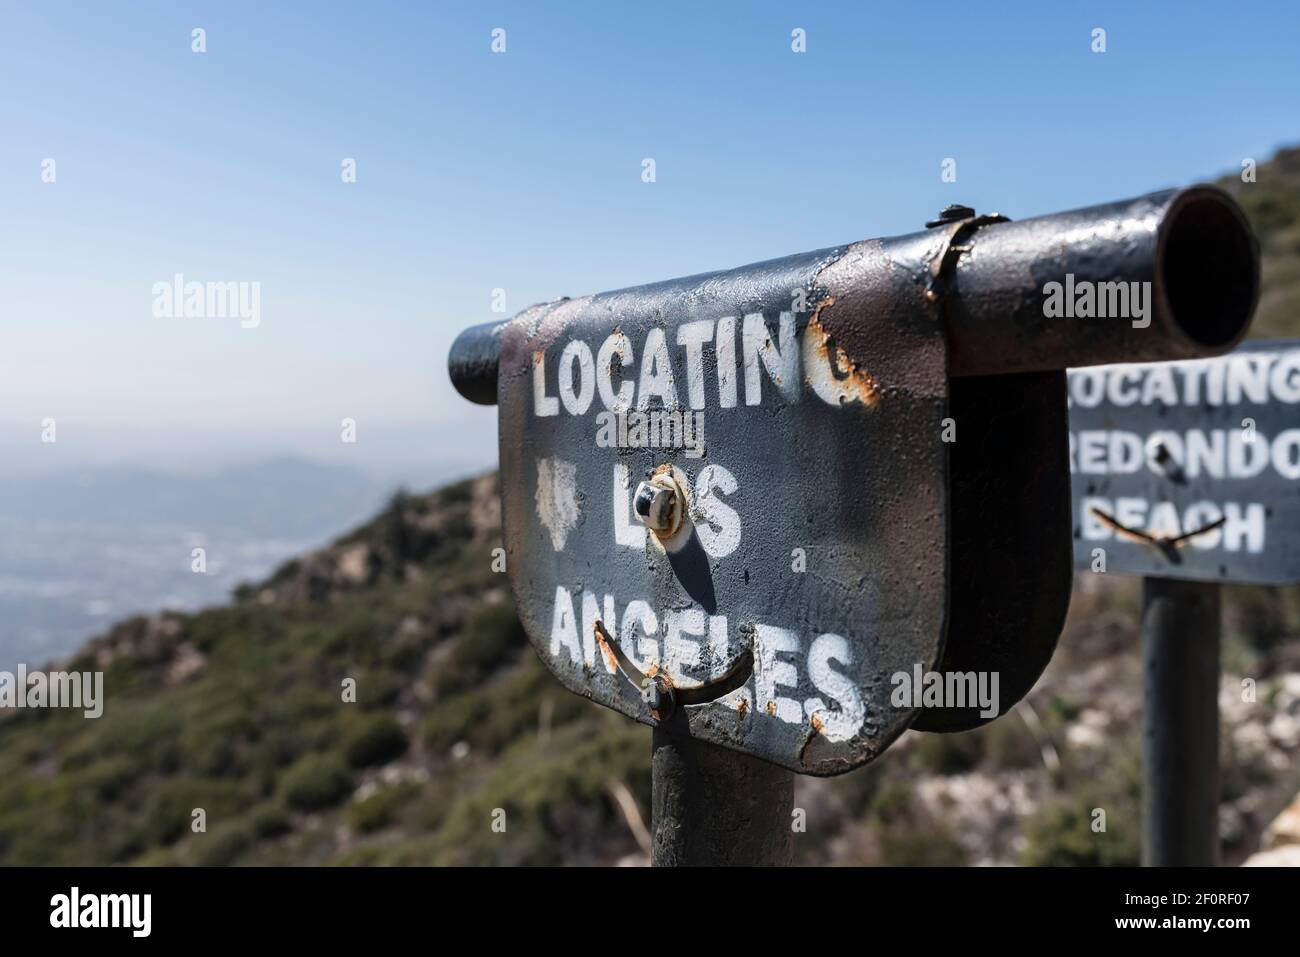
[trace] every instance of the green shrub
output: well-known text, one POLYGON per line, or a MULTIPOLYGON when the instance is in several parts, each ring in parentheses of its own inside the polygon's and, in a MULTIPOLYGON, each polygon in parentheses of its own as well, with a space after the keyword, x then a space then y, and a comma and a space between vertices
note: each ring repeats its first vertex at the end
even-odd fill
POLYGON ((491 712, 492 705, 488 697, 482 693, 468 692, 447 701, 431 712, 423 724, 421 733, 426 748, 433 753, 445 754, 459 741, 468 739, 477 724, 485 720, 491 712))
POLYGON ((217 867, 228 866, 252 846, 254 842, 252 833, 243 822, 233 821, 221 825, 209 834, 197 834, 194 839, 196 864, 206 867, 217 867))
POLYGON ((914 793, 910 784, 903 780, 887 780, 877 787, 870 803, 871 813, 886 825, 905 818, 914 802, 914 793))
POLYGON ((306 812, 322 810, 336 805, 348 795, 352 788, 351 775, 342 758, 336 754, 307 754, 285 772, 282 782, 282 790, 285 800, 292 808, 306 812))
POLYGON ((526 635, 513 606, 507 604, 487 605, 479 611, 467 622, 462 640, 455 650, 454 659, 460 668, 478 674, 485 674, 489 671, 513 660, 515 653, 527 643, 526 635))
POLYGON ((527 639, 513 606, 497 604, 483 607, 472 616, 457 639, 449 659, 435 678, 435 687, 439 695, 447 695, 474 687, 493 671, 514 661, 520 649, 526 647, 527 639))
POLYGON ((135 762, 124 756, 119 755, 108 757, 90 766, 81 776, 82 782, 91 789, 97 800, 111 803, 122 797, 137 779, 138 771, 135 762))
POLYGON ((209 817, 232 815, 238 812, 242 803, 242 796, 238 785, 232 782, 214 782, 201 779, 180 777, 163 780, 153 785, 151 796, 144 806, 144 814, 138 818, 139 835, 145 845, 152 846, 172 844, 191 831, 195 809, 203 809, 209 817))
POLYGON ((407 737, 396 720, 387 714, 364 718, 361 723, 349 731, 345 737, 343 747, 347 763, 355 769, 385 764, 398 758, 406 751, 408 744, 407 737))
POLYGON ((1036 866, 1136 866, 1140 859, 1141 772, 1139 742, 1131 741, 1110 757, 1108 764, 1090 772, 1089 778, 1059 797, 1043 805, 1023 826, 1027 843, 1021 859, 1025 865, 1036 866), (1102 818, 1097 811, 1104 811, 1105 830, 1100 830, 1102 818))
POLYGON ((880 835, 881 863, 886 866, 908 866, 941 867, 961 866, 966 864, 966 854, 960 844, 943 826, 933 826, 925 828, 887 829, 880 835))
POLYGON ((957 733, 933 733, 920 735, 913 753, 913 761, 917 767, 930 770, 937 774, 948 775, 965 773, 975 768, 983 757, 985 740, 979 730, 957 733))
POLYGON ((259 839, 272 839, 283 835, 293 828, 288 814, 282 806, 274 802, 267 802, 254 809, 249 816, 253 834, 259 839))
POLYGON ((1009 712, 980 729, 979 733, 983 739, 987 765, 995 770, 1036 768, 1041 766, 1043 761, 1041 748, 1019 715, 1009 712))
POLYGON ((1093 831, 1093 808, 1090 800, 1071 802, 1053 802, 1040 809, 1026 824, 1025 830, 1028 841, 1022 859, 1024 864, 1031 866, 1099 866, 1107 865, 1136 866, 1140 859, 1140 847, 1135 829, 1128 827, 1124 818, 1112 812, 1108 814, 1107 832, 1093 831))
POLYGON ((371 833, 387 826, 393 822, 398 812, 419 790, 417 786, 407 783, 383 789, 352 805, 348 810, 349 823, 356 833, 371 833))

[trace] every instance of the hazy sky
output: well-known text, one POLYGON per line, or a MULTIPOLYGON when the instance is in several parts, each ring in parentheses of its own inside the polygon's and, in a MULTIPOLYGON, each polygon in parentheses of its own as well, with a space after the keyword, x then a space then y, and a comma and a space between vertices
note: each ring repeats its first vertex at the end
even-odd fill
POLYGON ((178 465, 234 460, 281 449, 376 466, 387 459, 485 466, 495 459, 493 413, 461 402, 445 378, 446 347, 461 326, 493 319, 491 290, 504 287, 510 314, 536 301, 603 290, 919 228, 940 206, 957 201, 1019 217, 1129 196, 1226 172, 1300 136, 1300 4, 1288 2, 1243 4, 699 3, 6 3, 0 13, 0 303, 0 474, 94 460, 178 465), (180 274, 188 281, 259 283, 261 319, 155 317, 154 285, 180 274), (357 420, 357 444, 339 441, 342 418, 357 420), (957 159, 957 183, 940 182, 943 158, 957 159), (57 443, 40 442, 43 419, 56 420, 57 443), (806 30, 807 53, 791 52, 792 29, 806 30), (1091 52, 1093 28, 1106 29, 1106 53, 1091 52), (493 54, 491 31, 506 30, 506 53, 493 54), (656 183, 642 182, 642 159, 655 159, 656 183), (193 28, 205 29, 206 53, 192 52, 193 28), (344 159, 356 160, 356 183, 341 180, 344 159))

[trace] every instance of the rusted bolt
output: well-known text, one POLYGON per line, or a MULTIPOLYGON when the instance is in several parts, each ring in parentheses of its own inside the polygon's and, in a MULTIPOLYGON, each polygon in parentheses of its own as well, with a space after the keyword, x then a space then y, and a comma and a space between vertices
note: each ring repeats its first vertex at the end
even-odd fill
POLYGON ((952 223, 975 216, 975 210, 971 207, 959 204, 952 204, 945 207, 936 218, 925 223, 926 228, 933 228, 952 223))
POLYGON ((651 714, 658 721, 666 720, 673 712, 675 705, 675 697, 672 686, 660 675, 647 679, 641 688, 641 695, 651 714))
POLYGON ((671 475, 665 472, 653 476, 649 481, 641 482, 636 490, 633 501, 633 510, 639 520, 658 535, 664 537, 672 535, 680 524, 683 503, 677 484, 671 475))

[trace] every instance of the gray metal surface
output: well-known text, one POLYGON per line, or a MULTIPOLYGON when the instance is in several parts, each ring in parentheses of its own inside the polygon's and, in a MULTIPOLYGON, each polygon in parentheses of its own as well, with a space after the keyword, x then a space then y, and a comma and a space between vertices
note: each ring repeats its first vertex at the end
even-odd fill
POLYGON ((1159 361, 1227 352, 1245 333, 1259 293, 1259 246, 1238 205, 1215 187, 1200 186, 982 228, 962 244, 971 247, 959 260, 949 292, 948 329, 952 375, 989 375, 1077 367, 1110 362, 1159 361), (1044 292, 1049 283, 1062 283, 1063 298, 1074 298, 1080 307, 1084 288, 1094 294, 1089 317, 1047 315, 1044 292), (1140 284, 1147 314, 1140 319, 1099 315, 1103 297, 1112 313, 1119 284, 1140 284))
MULTIPOLYGON (((950 453, 952 582, 949 631, 939 672, 998 674, 997 715, 1004 714, 1031 690, 1052 657, 1068 609, 1073 578, 1064 371, 953 379, 951 383, 950 414, 959 429, 950 453)), ((995 719, 976 706, 927 708, 917 712, 912 728, 929 732, 963 732, 995 719)))
MULTIPOLYGON (((1245 334, 1259 294, 1259 253, 1257 241, 1237 204, 1218 187, 1198 186, 1011 222, 995 214, 950 220, 946 209, 927 233, 944 241, 924 263, 901 262, 897 265, 913 273, 913 292, 943 300, 951 376, 980 376, 1054 370, 1116 362, 1157 361, 1213 355, 1229 351, 1245 334), (1047 286, 1067 282, 1072 289, 1094 284, 1101 299, 1113 304, 1114 284, 1150 284, 1143 299, 1149 314, 1135 322, 1118 316, 1052 317, 1044 310, 1047 286)), ((468 328, 453 345, 449 358, 449 374, 458 391, 473 402, 492 403, 501 322, 468 328)), ((970 214, 969 207, 950 207, 958 215, 970 214)))
POLYGON ((503 518, 510 576, 524 626, 546 664, 567 687, 646 723, 654 723, 645 702, 600 647, 593 628, 597 616, 643 673, 665 672, 676 686, 690 688, 726 675, 740 655, 753 654, 753 676, 742 688, 718 700, 683 709, 690 735, 808 773, 837 773, 870 760, 908 726, 913 710, 889 705, 889 676, 919 663, 931 669, 941 653, 947 604, 946 446, 939 440, 947 387, 941 328, 934 308, 919 308, 914 276, 898 263, 923 263, 941 248, 942 236, 932 233, 817 252, 738 270, 537 307, 504 330, 499 373, 503 518), (557 397, 561 357, 568 344, 581 339, 594 356, 614 330, 628 337, 634 353, 629 379, 640 394, 648 339, 662 329, 673 354, 675 404, 690 409, 691 375, 676 343, 681 326, 702 320, 716 327, 735 316, 721 364, 716 344, 702 350, 698 380, 703 392, 704 456, 695 459, 688 449, 610 449, 596 444, 599 397, 581 414, 539 415, 533 376, 541 374, 546 398, 557 397), (648 531, 638 538, 627 500, 637 483, 667 464, 678 469, 688 492, 692 528, 670 552, 648 531), (746 366, 745 316, 753 334, 761 321, 785 360, 772 375, 759 359, 746 366), (722 405, 726 379, 736 389, 734 405, 722 405))
MULTIPOLYGON (((1244 334, 1257 293, 1257 247, 1239 211, 1221 191, 1200 187, 1015 223, 955 210, 924 232, 808 253, 737 269, 532 307, 509 321, 466 330, 448 358, 453 383, 468 399, 500 405, 503 526, 512 588, 523 624, 544 662, 567 688, 653 726, 671 712, 677 732, 808 774, 838 774, 873 759, 918 716, 915 706, 891 703, 892 676, 939 667, 1006 671, 1001 712, 1028 690, 1050 656, 1065 606, 1069 487, 1059 369, 1133 356, 1163 358, 1225 351, 1244 334), (1142 318, 1045 317, 1046 288, 1063 281, 1150 283, 1149 311, 1142 318), (619 436, 611 448, 607 418, 627 405, 635 412, 702 415, 700 441, 653 448, 619 436), (639 482, 676 483, 686 501, 684 528, 665 539, 636 522, 630 503, 639 482), (956 412, 958 435, 959 453, 943 438, 956 412)), ((957 731, 987 719, 928 710, 917 726, 957 731)))
POLYGON ((1250 342, 1229 356, 1188 362, 1107 366, 1070 372, 1070 428, 1075 566, 1092 569, 1103 549, 1106 572, 1240 583, 1282 583, 1300 581, 1300 342, 1250 342))
POLYGON ((1156 578, 1144 579, 1144 614, 1142 627, 1143 713, 1142 861, 1146 866, 1213 866, 1218 862, 1219 744, 1218 699, 1220 671, 1220 587, 1216 584, 1156 578))
POLYGON ((753 757, 699 741, 668 726, 655 727, 652 737, 652 832, 651 861, 653 866, 779 866, 791 863, 793 847, 793 773, 753 757))

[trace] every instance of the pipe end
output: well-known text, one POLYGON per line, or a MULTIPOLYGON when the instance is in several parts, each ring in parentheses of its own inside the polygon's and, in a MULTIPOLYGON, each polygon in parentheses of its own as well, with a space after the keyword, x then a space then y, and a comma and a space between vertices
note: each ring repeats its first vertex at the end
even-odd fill
POLYGON ((1258 241, 1242 209, 1229 194, 1216 186, 1200 185, 1181 191, 1173 199, 1159 229, 1155 278, 1159 295, 1175 327, 1197 348, 1198 354, 1220 354, 1231 350, 1245 335, 1257 305, 1260 288, 1260 258, 1258 241))

